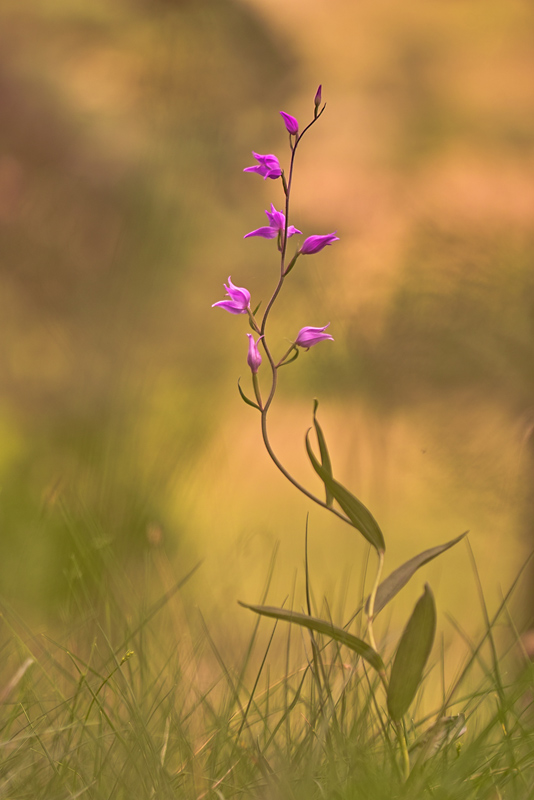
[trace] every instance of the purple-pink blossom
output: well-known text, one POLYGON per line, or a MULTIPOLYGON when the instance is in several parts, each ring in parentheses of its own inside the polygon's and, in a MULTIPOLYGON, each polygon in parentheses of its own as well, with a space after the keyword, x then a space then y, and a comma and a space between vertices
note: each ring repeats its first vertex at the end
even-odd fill
POLYGON ((228 285, 224 284, 226 293, 230 299, 217 302, 211 305, 214 307, 219 306, 230 313, 235 314, 240 314, 247 313, 250 306, 250 294, 246 288, 235 286, 229 276, 228 281, 228 285))
POLYGON ((307 238, 300 249, 300 254, 314 254, 322 250, 325 246, 330 245, 334 242, 340 239, 336 236, 336 232, 333 233, 325 235, 313 235, 307 238))
POLYGON ((262 362, 262 358, 259 352, 258 348, 258 344, 260 340, 264 336, 260 336, 256 343, 252 334, 247 333, 249 340, 248 352, 247 357, 247 363, 251 369, 252 373, 255 374, 257 373, 258 369, 262 362))
MULTIPOLYGON (((258 236, 269 239, 275 238, 279 233, 284 231, 285 227, 285 215, 281 212, 276 210, 273 204, 271 204, 271 211, 265 211, 269 221, 269 226, 261 227, 250 232, 244 236, 245 239, 251 237, 258 236)), ((296 234, 303 233, 293 226, 288 226, 287 234, 288 238, 296 234)))
POLYGON ((303 347, 307 349, 312 346, 324 340, 334 340, 331 335, 324 332, 330 324, 330 323, 322 327, 316 327, 306 326, 300 330, 294 344, 303 347))
POLYGON ((254 173, 261 175, 264 179, 268 178, 275 179, 281 177, 282 171, 279 162, 276 156, 272 154, 263 155, 253 152, 253 155, 258 162, 258 164, 244 169, 243 171, 254 173))
POLYGON ((291 115, 285 112, 281 111, 280 113, 284 121, 287 131, 291 134, 296 135, 298 134, 299 126, 297 119, 291 115))
POLYGON ((321 104, 322 94, 322 85, 319 85, 314 100, 314 104, 316 108, 321 104))

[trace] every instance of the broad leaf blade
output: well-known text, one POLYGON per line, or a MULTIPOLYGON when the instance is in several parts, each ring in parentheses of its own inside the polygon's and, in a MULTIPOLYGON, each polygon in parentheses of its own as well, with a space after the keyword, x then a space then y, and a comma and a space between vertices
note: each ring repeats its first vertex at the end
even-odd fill
POLYGON ((338 482, 330 476, 327 470, 319 463, 312 450, 309 441, 309 430, 306 436, 306 449, 311 462, 314 469, 324 483, 325 487, 333 496, 350 520, 353 526, 379 551, 385 552, 385 542, 380 528, 371 513, 357 498, 338 482))
POLYGON ((261 615, 290 622, 327 636, 354 651, 370 664, 378 672, 383 672, 384 665, 381 657, 370 645, 343 629, 338 627, 327 621, 311 617, 305 614, 276 607, 251 605, 239 601, 240 605, 261 615))
MULTIPOLYGON (((459 542, 467 535, 467 531, 454 539, 444 544, 429 549, 419 554, 406 562, 396 569, 379 585, 375 599, 374 610, 375 617, 406 584, 417 570, 459 542)), ((366 607, 366 611, 368 611, 369 605, 369 600, 367 600, 366 607)))
MULTIPOLYGON (((333 479, 333 476, 330 457, 322 429, 316 418, 316 414, 318 406, 318 402, 315 398, 314 402, 313 421, 319 446, 322 467, 328 472, 329 476, 333 479)), ((332 507, 334 498, 333 496, 325 484, 326 500, 327 506, 332 507)))
POLYGON ((424 669, 432 648, 436 625, 436 611, 434 598, 430 587, 426 583, 424 592, 415 607, 400 640, 392 667, 389 685, 387 693, 387 705, 390 716, 397 723, 407 711, 414 698, 422 679, 424 669))

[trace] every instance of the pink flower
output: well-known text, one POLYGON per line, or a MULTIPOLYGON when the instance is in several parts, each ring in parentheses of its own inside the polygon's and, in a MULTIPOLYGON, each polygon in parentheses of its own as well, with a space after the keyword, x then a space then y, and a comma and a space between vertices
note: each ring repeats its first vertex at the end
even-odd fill
POLYGON ((296 118, 285 112, 281 111, 280 113, 283 118, 286 128, 289 133, 293 135, 297 135, 299 128, 298 122, 296 118))
POLYGON ((247 362, 253 374, 257 373, 258 369, 262 362, 262 358, 259 352, 258 348, 258 344, 260 340, 264 336, 260 336, 256 343, 252 334, 247 333, 249 340, 248 352, 247 357, 247 362))
POLYGON ((314 254, 322 250, 325 246, 330 245, 334 242, 339 240, 339 237, 335 236, 335 232, 327 235, 313 235, 307 238, 300 249, 300 254, 314 254))
POLYGON ((243 171, 255 173, 261 175, 264 179, 268 178, 275 179, 280 177, 282 173, 278 159, 272 154, 263 155, 253 152, 253 155, 259 163, 258 164, 244 169, 243 171))
MULTIPOLYGON (((276 210, 273 204, 271 204, 271 211, 265 211, 269 221, 269 226, 259 228, 248 233, 244 237, 244 239, 255 236, 260 236, 264 238, 271 239, 275 238, 279 233, 284 231, 285 227, 285 216, 283 213, 276 210)), ((288 230, 287 232, 288 238, 296 234, 303 233, 293 226, 288 226, 288 230)))
POLYGON ((250 294, 246 288, 234 286, 229 276, 228 281, 228 286, 224 284, 226 292, 230 299, 217 302, 211 305, 214 307, 219 306, 230 313, 235 314, 240 314, 247 313, 250 305, 250 294))
POLYGON ((322 95, 322 85, 319 85, 314 100, 314 104, 317 109, 321 103, 322 95))
POLYGON ((308 349, 312 346, 324 340, 333 340, 333 337, 329 334, 323 332, 329 327, 330 323, 322 327, 314 327, 306 326, 300 330, 294 344, 308 349))

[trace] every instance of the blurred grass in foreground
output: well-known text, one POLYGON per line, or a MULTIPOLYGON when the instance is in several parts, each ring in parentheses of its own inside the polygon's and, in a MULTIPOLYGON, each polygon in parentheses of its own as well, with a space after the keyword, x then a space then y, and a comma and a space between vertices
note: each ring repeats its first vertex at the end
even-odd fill
MULTIPOLYGON (((317 638, 319 658, 312 662, 309 637, 280 623, 276 626, 248 617, 247 634, 236 636, 205 623, 201 614, 191 608, 187 589, 197 578, 193 570, 170 585, 171 564, 155 552, 142 579, 133 581, 108 559, 93 568, 108 584, 97 605, 82 598, 83 615, 59 638, 31 633, 13 612, 3 607, 1 623, 4 643, 0 685, 0 793, 13 799, 87 796, 91 798, 232 798, 340 798, 350 800, 377 798, 458 798, 462 800, 524 800, 534 789, 534 741, 532 731, 533 668, 511 628, 494 661, 491 641, 502 624, 508 627, 506 602, 483 635, 467 643, 456 673, 447 676, 442 655, 435 654, 406 731, 414 771, 404 784, 396 765, 395 743, 381 709, 384 701, 380 687, 352 652, 317 638), (465 714, 467 731, 449 743, 439 737, 416 768, 422 738, 440 709, 450 715, 465 714), (153 570, 163 586, 159 597, 149 596, 148 587, 153 585, 153 570)), ((266 600, 268 580, 260 601, 266 600)))

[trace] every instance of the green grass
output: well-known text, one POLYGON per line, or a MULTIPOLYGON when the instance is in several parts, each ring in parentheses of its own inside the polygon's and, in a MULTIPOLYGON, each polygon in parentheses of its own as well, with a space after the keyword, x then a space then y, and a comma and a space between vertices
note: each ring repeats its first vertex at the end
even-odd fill
POLYGON ((515 799, 534 798, 534 672, 508 622, 506 600, 475 643, 467 639, 469 654, 450 685, 441 687, 445 668, 436 656, 405 729, 410 746, 432 725, 440 709, 449 714, 465 713, 467 730, 460 738, 438 748, 425 762, 413 751, 411 776, 405 783, 400 774, 398 744, 388 725, 380 685, 354 652, 306 631, 250 615, 248 640, 235 633, 234 619, 245 612, 229 608, 224 625, 207 623, 192 604, 187 575, 151 603, 140 579, 110 574, 90 605, 86 596, 57 633, 34 633, 5 605, 1 611, 2 651, 0 694, 0 798, 63 799, 225 798, 375 800, 396 798, 515 799))

